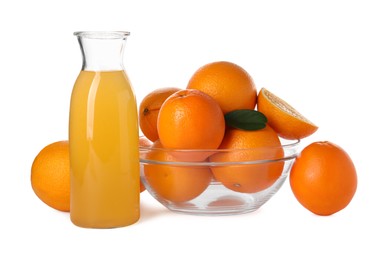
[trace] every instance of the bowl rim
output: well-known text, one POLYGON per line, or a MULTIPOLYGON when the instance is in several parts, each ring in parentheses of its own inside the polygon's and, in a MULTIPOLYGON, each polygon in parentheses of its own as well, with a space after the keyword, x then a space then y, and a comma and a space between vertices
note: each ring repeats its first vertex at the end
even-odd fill
POLYGON ((254 151, 261 151, 271 149, 277 149, 282 148, 285 152, 283 158, 241 161, 216 162, 214 161, 161 161, 142 158, 140 155, 140 163, 143 164, 173 165, 178 166, 218 166, 243 165, 262 164, 274 162, 286 161, 295 159, 298 155, 298 148, 301 142, 301 139, 292 140, 288 140, 280 138, 282 144, 279 146, 273 146, 253 148, 229 149, 181 149, 159 148, 155 148, 144 146, 139 146, 139 150, 140 154, 152 151, 156 151, 187 153, 196 153, 200 152, 215 153, 241 152, 254 151))

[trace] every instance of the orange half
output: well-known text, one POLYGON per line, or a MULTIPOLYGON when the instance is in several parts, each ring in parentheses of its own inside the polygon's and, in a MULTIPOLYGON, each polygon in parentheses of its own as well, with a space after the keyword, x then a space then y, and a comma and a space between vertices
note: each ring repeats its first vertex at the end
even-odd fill
POLYGON ((268 120, 268 124, 278 133, 278 135, 285 139, 301 139, 311 135, 319 128, 305 117, 289 104, 266 89, 262 88, 258 95, 258 111, 262 112, 266 116, 268 120))

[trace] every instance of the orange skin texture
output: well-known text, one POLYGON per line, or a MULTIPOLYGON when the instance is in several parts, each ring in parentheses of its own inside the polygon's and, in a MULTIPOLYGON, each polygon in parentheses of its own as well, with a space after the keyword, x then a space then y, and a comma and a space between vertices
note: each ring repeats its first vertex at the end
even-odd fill
POLYGON ((69 212, 70 210, 70 172, 69 149, 69 145, 68 141, 60 141, 48 145, 42 149, 34 159, 31 170, 31 185, 36 195, 46 204, 51 207, 60 211, 69 212))
MULTIPOLYGON (((308 123, 288 113, 283 110, 278 106, 273 103, 267 98, 266 94, 263 94, 268 90, 262 89, 261 90, 258 95, 257 101, 258 107, 258 111, 262 112, 266 116, 268 120, 268 124, 279 134, 279 136, 285 139, 301 139, 311 135, 319 128, 312 123, 308 123)), ((277 97, 285 106, 291 107, 288 103, 281 99, 277 97)))
MULTIPOLYGON (((217 149, 221 143, 225 132, 225 122, 223 113, 216 101, 206 94, 197 90, 191 89, 179 91, 170 96, 161 107, 157 123, 158 133, 163 147, 171 149, 217 149)), ((193 156, 196 158, 184 158, 188 160, 203 160, 210 155, 205 153, 204 156, 193 156)))
MULTIPOLYGON (((280 141, 276 133, 268 124, 264 129, 252 131, 246 131, 232 128, 228 128, 222 143, 219 149, 250 149, 248 150, 241 150, 225 153, 218 153, 210 156, 209 161, 214 162, 237 162, 261 160, 268 160, 281 159, 284 154, 280 141)), ((213 167, 211 168, 215 178, 228 188, 235 191, 245 193, 253 193, 261 191, 272 186, 282 174, 284 163, 282 160, 276 162, 264 163, 249 165, 240 165, 213 167)))
POLYGON ((170 87, 168 88, 160 88, 153 91, 144 97, 142 101, 139 106, 139 125, 143 133, 147 138, 153 142, 159 139, 157 128, 157 119, 159 114, 160 108, 166 99, 171 95, 182 89, 170 87))
POLYGON ((204 65, 195 72, 189 81, 187 88, 190 89, 197 89, 209 95, 217 101, 221 108, 224 114, 239 109, 254 109, 257 101, 257 90, 253 80, 249 74, 241 67, 233 63, 225 61, 219 61, 204 65))
POLYGON ((314 142, 303 149, 300 155, 295 161, 290 173, 290 183, 292 191, 297 199, 305 208, 318 215, 327 216, 335 213, 345 208, 351 201, 357 189, 357 176, 355 167, 349 155, 340 147, 330 142, 314 142))
MULTIPOLYGON (((144 174, 147 182, 157 194, 160 198, 174 202, 183 202, 191 200, 200 195, 209 185, 212 179, 212 173, 209 167, 201 167, 181 166, 154 164, 144 164, 144 174)), ((154 149, 147 154, 146 159, 164 162, 172 162, 177 161, 177 158, 166 149, 154 149)), ((162 144, 157 140, 151 148, 163 148, 162 144)))

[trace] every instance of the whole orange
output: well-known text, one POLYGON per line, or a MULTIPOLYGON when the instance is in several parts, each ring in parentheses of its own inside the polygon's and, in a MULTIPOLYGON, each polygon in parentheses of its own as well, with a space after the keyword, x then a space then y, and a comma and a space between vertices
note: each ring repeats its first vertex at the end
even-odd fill
POLYGON ((189 81, 187 88, 190 89, 196 89, 206 93, 216 100, 219 104, 224 114, 239 109, 254 109, 257 101, 257 91, 253 80, 246 70, 236 64, 225 61, 220 61, 216 62, 210 63, 199 68, 192 76, 189 81))
POLYGON ((162 164, 153 163, 144 165, 144 175, 148 184, 157 194, 160 197, 173 202, 182 202, 192 200, 201 194, 208 186, 212 178, 212 171, 207 167, 194 167, 178 165, 173 165, 178 159, 172 154, 168 150, 164 149, 160 141, 156 141, 152 147, 153 148, 158 148, 152 150, 147 154, 146 159, 158 162, 162 162, 162 164), (164 164, 166 162, 171 164, 164 164))
POLYGON ((250 193, 258 192, 267 188, 274 184, 281 175, 283 170, 284 162, 280 160, 284 154, 280 141, 276 133, 268 124, 265 128, 253 131, 248 131, 231 128, 226 131, 224 139, 219 149, 230 149, 227 151, 221 151, 209 157, 210 162, 236 162, 235 164, 229 165, 212 167, 211 169, 216 179, 222 183, 226 187, 237 192, 250 193), (254 161, 263 161, 255 163, 251 164, 254 161))
POLYGON ((165 148, 182 149, 216 149, 221 144, 225 130, 225 122, 223 113, 216 101, 206 94, 200 91, 193 89, 188 89, 179 91, 171 95, 163 104, 160 110, 157 125, 160 141, 165 148))
POLYGON ((305 208, 318 215, 331 215, 345 208, 351 201, 357 189, 357 177, 356 170, 352 161, 348 154, 340 147, 330 142, 315 142, 304 148, 294 163, 290 173, 290 183, 292 191, 297 199, 305 208))
POLYGON ((68 141, 60 141, 48 145, 41 150, 35 158, 32 165, 30 178, 32 187, 36 195, 45 203, 52 208, 62 211, 68 212, 70 209, 70 173, 69 150, 69 146, 68 141))
POLYGON ((139 125, 144 135, 150 140, 154 142, 159 138, 157 130, 157 120, 160 108, 166 99, 172 94, 180 90, 179 88, 168 87, 170 88, 160 88, 153 91, 144 97, 139 106, 139 125))

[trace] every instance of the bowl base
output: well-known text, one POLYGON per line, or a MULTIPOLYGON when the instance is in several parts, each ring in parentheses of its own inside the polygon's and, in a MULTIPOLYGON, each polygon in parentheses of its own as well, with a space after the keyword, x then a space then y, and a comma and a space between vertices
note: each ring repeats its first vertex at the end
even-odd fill
MULTIPOLYGON (((281 187, 287 177, 287 174, 282 174, 282 176, 269 188, 253 195, 248 193, 241 193, 232 191, 227 189, 219 182, 213 181, 206 191, 198 197, 188 202, 174 203, 160 199, 159 200, 163 205, 173 212, 186 214, 210 216, 233 215, 249 213, 255 211, 270 199, 281 187)), ((155 193, 154 196, 158 196, 155 193)))

